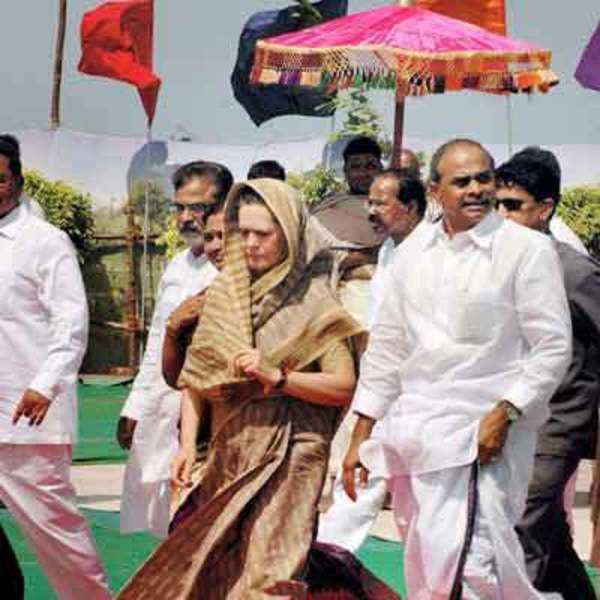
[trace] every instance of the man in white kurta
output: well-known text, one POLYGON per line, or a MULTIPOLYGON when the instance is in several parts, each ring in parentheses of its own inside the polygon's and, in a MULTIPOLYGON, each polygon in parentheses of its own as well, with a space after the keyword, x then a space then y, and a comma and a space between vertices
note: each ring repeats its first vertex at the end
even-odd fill
POLYGON ((553 246, 544 236, 501 219, 492 210, 494 189, 492 158, 479 144, 464 139, 446 144, 432 157, 432 191, 443 208, 443 218, 435 225, 418 228, 396 251, 384 300, 373 325, 353 405, 358 419, 344 464, 344 484, 349 495, 354 498, 356 471, 389 478, 396 520, 406 544, 405 570, 410 600, 486 599, 537 599, 543 596, 530 585, 514 527, 523 511, 536 440, 536 431, 548 416, 548 402, 565 373, 571 354, 570 322, 560 266, 553 246), (368 439, 375 423, 386 416, 376 436, 368 439))
POLYGON ((168 386, 162 377, 161 354, 166 322, 173 311, 184 301, 204 291, 210 284, 218 272, 217 267, 205 256, 203 231, 206 206, 222 203, 231 185, 231 175, 222 166, 209 163, 192 163, 181 168, 174 176, 175 195, 172 204, 177 215, 177 227, 190 249, 182 251, 168 265, 159 284, 155 308, 144 356, 130 394, 121 412, 119 442, 125 447, 131 447, 125 473, 121 509, 121 532, 126 533, 147 530, 159 537, 165 537, 168 532, 171 499, 170 464, 178 449, 178 425, 180 414, 181 392, 168 386), (124 433, 127 429, 133 434, 132 442, 124 433))
POLYGON ((102 600, 110 598, 106 577, 86 521, 77 509, 75 492, 70 479, 72 448, 77 436, 77 375, 87 344, 88 316, 85 292, 75 252, 67 236, 20 205, 19 198, 23 184, 18 147, 0 140, 0 292, 0 498, 22 529, 50 583, 61 600, 102 600))

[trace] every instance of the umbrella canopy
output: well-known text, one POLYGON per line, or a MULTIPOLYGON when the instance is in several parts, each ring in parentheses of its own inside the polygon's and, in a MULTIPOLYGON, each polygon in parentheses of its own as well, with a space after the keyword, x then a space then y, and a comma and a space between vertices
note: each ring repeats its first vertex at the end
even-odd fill
POLYGON ((579 62, 575 75, 578 82, 584 87, 594 90, 600 91, 600 25, 598 25, 579 62))
MULTIPOLYGON (((295 90, 287 86, 273 85, 266 89, 250 83, 250 74, 257 40, 298 30, 304 26, 302 20, 296 15, 298 7, 292 6, 279 10, 262 11, 253 15, 246 23, 240 37, 237 60, 231 78, 231 83, 235 98, 244 108, 257 126, 270 119, 279 116, 293 114, 308 116, 331 116, 334 110, 325 104, 332 99, 331 95, 323 94, 320 90, 311 88, 295 90)), ((347 14, 347 0, 323 0, 313 6, 325 21, 347 14)))
POLYGON ((339 18, 302 31, 269 38, 258 42, 251 79, 257 83, 321 87, 328 90, 364 85, 368 88, 382 88, 395 89, 399 96, 419 95, 464 90, 474 90, 492 93, 505 93, 536 90, 545 91, 559 80, 550 69, 551 51, 495 34, 473 25, 416 7, 387 6, 339 18))

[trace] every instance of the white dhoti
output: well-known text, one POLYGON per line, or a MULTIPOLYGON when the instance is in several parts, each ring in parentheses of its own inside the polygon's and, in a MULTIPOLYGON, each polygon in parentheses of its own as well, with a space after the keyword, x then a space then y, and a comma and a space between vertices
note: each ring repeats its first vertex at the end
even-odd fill
POLYGON ((0 446, 0 497, 18 524, 36 555, 42 568, 60 600, 103 600, 111 598, 105 572, 98 556, 90 530, 85 519, 77 509, 75 491, 70 480, 71 446, 58 444, 2 444, 0 446))
POLYGON ((163 538, 167 536, 170 519, 171 488, 170 475, 170 464, 179 447, 178 434, 178 424, 180 413, 180 393, 172 392, 163 396, 160 401, 145 408, 136 428, 124 477, 123 494, 121 504, 121 533, 128 533, 147 530, 157 537, 163 538))
MULTIPOLYGON (((462 575, 463 595, 464 600, 538 600, 543 598, 559 600, 559 596, 538 592, 529 581, 525 567, 524 555, 514 528, 524 509, 528 482, 531 471, 536 435, 528 430, 515 428, 509 434, 502 454, 496 462, 479 468, 474 529, 462 575)), ((471 464, 420 474, 395 477, 391 483, 396 521, 405 542, 405 575, 410 600, 448 600, 459 568, 459 560, 465 544, 467 527, 469 482, 471 477, 471 464)))

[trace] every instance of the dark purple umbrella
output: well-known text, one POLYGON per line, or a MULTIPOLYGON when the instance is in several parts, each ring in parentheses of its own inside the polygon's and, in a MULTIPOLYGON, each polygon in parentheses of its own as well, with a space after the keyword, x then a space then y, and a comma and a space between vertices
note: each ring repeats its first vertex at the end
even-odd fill
MULTIPOLYGON (((286 115, 319 116, 324 117, 331 116, 333 110, 329 107, 323 107, 332 99, 332 94, 310 88, 301 90, 292 89, 285 85, 277 85, 267 88, 250 82, 250 74, 254 58, 255 47, 258 40, 276 35, 297 31, 306 26, 298 16, 298 6, 292 6, 279 10, 262 11, 252 15, 245 25, 241 34, 237 58, 231 78, 231 84, 235 98, 245 109, 250 117, 257 126, 274 117, 286 115)), ((348 0, 323 0, 313 5, 322 18, 322 22, 345 15, 348 7, 348 0)))
POLYGON ((576 71, 575 77, 580 84, 584 87, 600 91, 600 23, 583 53, 576 71))

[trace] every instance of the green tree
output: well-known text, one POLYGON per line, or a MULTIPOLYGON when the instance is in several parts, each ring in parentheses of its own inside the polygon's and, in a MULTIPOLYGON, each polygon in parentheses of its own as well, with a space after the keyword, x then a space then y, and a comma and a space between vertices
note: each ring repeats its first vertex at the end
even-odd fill
POLYGON ((148 203, 148 220, 150 227, 150 233, 162 233, 168 225, 170 214, 170 198, 164 191, 160 184, 151 180, 146 181, 136 181, 133 186, 131 192, 136 217, 140 225, 143 225, 146 207, 146 199, 148 203))
POLYGON ((386 157, 390 155, 392 147, 390 139, 385 131, 383 120, 370 101, 364 88, 355 88, 347 92, 340 92, 330 101, 324 104, 323 108, 334 109, 345 114, 345 118, 340 127, 330 135, 330 141, 334 142, 340 139, 358 136, 368 136, 378 141, 386 157))
POLYGON ((567 189, 563 192, 562 197, 557 209, 557 213, 565 222, 582 240, 592 255, 600 260, 600 186, 596 185, 580 186, 567 189))
POLYGON ((299 5, 293 15, 302 21, 303 25, 307 27, 318 24, 322 21, 322 16, 318 10, 314 6, 310 0, 294 0, 299 5))
POLYGON ((157 246, 165 249, 165 255, 168 260, 171 260, 175 255, 186 247, 186 245, 177 228, 175 218, 169 219, 166 227, 160 236, 155 242, 157 246))
POLYGON ((36 171, 30 170, 25 172, 25 183, 24 190, 27 195, 37 201, 43 210, 48 221, 68 234, 78 252, 81 262, 89 255, 94 247, 94 237, 95 229, 92 211, 92 203, 90 195, 82 193, 71 186, 61 181, 50 181, 36 171))
POLYGON ((345 187, 344 182, 338 179, 333 169, 327 169, 320 165, 313 169, 300 173, 289 173, 287 179, 287 183, 300 191, 303 199, 307 205, 328 195, 335 192, 342 191, 345 187))

